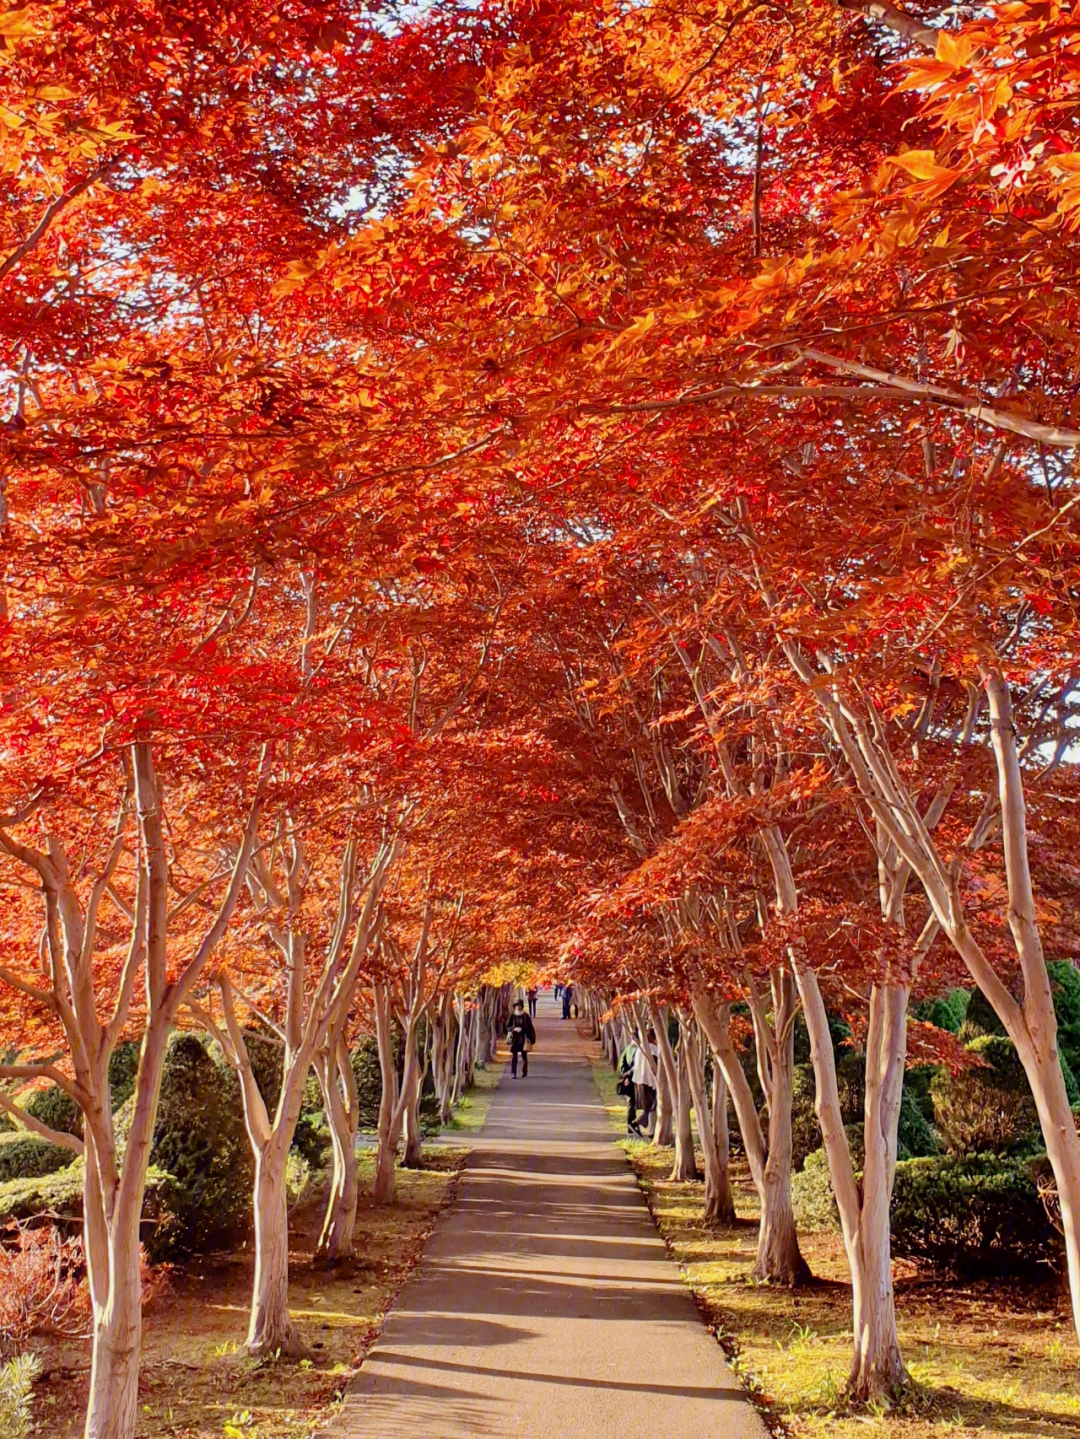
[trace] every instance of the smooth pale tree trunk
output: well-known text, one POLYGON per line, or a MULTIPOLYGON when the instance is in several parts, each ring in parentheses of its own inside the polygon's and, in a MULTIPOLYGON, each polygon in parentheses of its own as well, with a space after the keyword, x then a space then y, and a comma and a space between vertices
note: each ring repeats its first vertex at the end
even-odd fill
POLYGON ((730 1005, 716 1005, 704 990, 697 990, 693 996, 694 1012, 720 1066, 733 1102, 746 1155, 760 1203, 758 1246, 753 1274, 757 1281, 789 1285, 807 1281, 811 1276, 799 1248, 791 1199, 790 1176, 791 1154, 791 1094, 793 1070, 793 1039, 787 1069, 785 1124, 784 1053, 769 1079, 770 1085, 777 1084, 778 1103, 769 1112, 768 1141, 762 1128, 750 1087, 730 1035, 730 1005), (786 1139, 786 1167, 774 1154, 772 1145, 784 1148, 786 1139))
POLYGON ((680 1048, 685 1050, 685 1070, 697 1121, 705 1174, 705 1189, 702 1218, 709 1224, 728 1222, 734 1219, 734 1206, 728 1177, 726 1113, 724 1117, 723 1160, 714 1121, 714 1108, 706 1093, 703 1056, 698 1037, 684 1021, 680 1048))
POLYGON ((778 1038, 773 1059, 769 1097, 767 1152, 762 1178, 762 1209, 758 1248, 753 1275, 759 1281, 794 1286, 808 1281, 812 1276, 799 1248, 791 1195, 792 1153, 792 1105, 794 1066, 793 1033, 789 1030, 787 1036, 778 1038))
POLYGON ((122 1165, 117 1173, 115 1140, 107 1104, 98 1104, 92 1125, 87 1114, 86 1176, 84 1182, 84 1229, 93 1325, 90 1391, 85 1426, 85 1439, 134 1439, 138 1415, 138 1389, 142 1325, 142 1289, 140 1255, 140 1220, 170 1025, 160 1018, 152 1022, 144 1035, 136 1088, 133 1115, 122 1165), (102 1183, 102 1172, 111 1176, 112 1183, 102 1183))
POLYGON ((289 1271, 289 1237, 286 1171, 288 1150, 278 1134, 256 1155, 254 1201, 255 1272, 246 1348, 254 1356, 306 1357, 308 1352, 301 1340, 290 1317, 288 1303, 289 1271))
POLYGON ((680 1035, 678 1050, 674 1057, 675 1079, 674 1131, 675 1149, 672 1171, 670 1177, 673 1182, 692 1182, 699 1178, 695 1157, 691 1113, 692 1105, 692 1093, 687 1068, 687 1058, 685 1050, 685 1030, 680 1035))
POLYGON ((866 1047, 867 1077, 864 1125, 866 1156, 861 1190, 856 1178, 841 1112, 833 1046, 825 1007, 814 971, 800 967, 798 975, 815 1076, 815 1105, 839 1213, 853 1291, 853 1355, 848 1388, 854 1398, 869 1399, 894 1395, 909 1383, 897 1332, 891 1265, 889 1210, 896 1161, 897 1133, 906 1051, 906 1018, 909 990, 902 985, 876 985, 872 988, 866 1047))
POLYGON ((417 1036, 415 1026, 406 1026, 405 1062, 399 1103, 403 1111, 403 1132, 404 1150, 402 1160, 403 1168, 418 1169, 422 1167, 422 1138, 420 1126, 419 1113, 423 1082, 423 1068, 419 1060, 417 1036))
POLYGON ((381 1080, 381 1093, 378 1119, 376 1165, 372 1201, 378 1205, 392 1205, 396 1196, 395 1166, 400 1128, 398 1100, 399 1094, 399 1083, 393 1048, 392 1017, 389 997, 383 984, 374 985, 376 1034, 381 1080))
POLYGON ((652 1142, 657 1147, 673 1147, 675 1131, 675 1094, 676 1084, 674 1060, 667 1032, 667 1011, 654 1005, 650 1009, 651 1023, 655 1033, 658 1052, 658 1061, 656 1065, 657 1090, 656 1115, 652 1142))
POLYGON ((717 1199, 715 1206, 718 1222, 734 1223, 736 1215, 733 1191, 730 1178, 730 1137, 728 1117, 728 1090, 721 1069, 714 1056, 713 1062, 712 1109, 712 1127, 718 1162, 717 1199))
POLYGON ((331 1138, 332 1152, 332 1173, 323 1225, 315 1256, 331 1264, 353 1260, 355 1252, 354 1236, 358 1197, 358 1171, 356 1149, 359 1113, 359 1100, 354 1076, 347 1052, 343 1046, 337 1062, 333 1067, 324 1058, 317 1068, 331 1138))

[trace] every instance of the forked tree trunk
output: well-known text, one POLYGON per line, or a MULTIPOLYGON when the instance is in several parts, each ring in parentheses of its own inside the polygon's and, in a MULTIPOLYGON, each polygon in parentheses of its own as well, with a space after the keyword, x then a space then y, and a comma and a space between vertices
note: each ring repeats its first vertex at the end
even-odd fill
POLYGON ((778 1101, 769 1118, 768 1143, 763 1132, 750 1087, 730 1035, 730 1006, 717 1006, 703 990, 693 993, 694 1012, 721 1068, 733 1102, 745 1150, 761 1208, 754 1275, 759 1281, 786 1284, 804 1282, 811 1277, 798 1245, 791 1200, 790 1177, 791 1147, 791 1093, 793 1069, 793 1043, 787 1068, 786 1101, 784 1105, 784 1056, 780 1055, 778 1101), (770 1165, 772 1143, 784 1147, 786 1130, 787 1168, 775 1162, 770 1165))

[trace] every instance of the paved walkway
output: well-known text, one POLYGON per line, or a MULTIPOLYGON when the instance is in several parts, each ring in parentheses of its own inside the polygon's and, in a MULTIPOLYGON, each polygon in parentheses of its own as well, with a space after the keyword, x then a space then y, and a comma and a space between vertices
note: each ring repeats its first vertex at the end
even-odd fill
POLYGON ((512 1080, 507 1067, 462 1182, 458 1200, 436 1226, 420 1268, 405 1289, 344 1404, 334 1435, 338 1439, 460 1439, 470 1436, 531 1436, 546 1439, 765 1439, 764 1427, 744 1397, 665 1251, 614 1136, 589 1069, 588 1046, 573 1021, 562 1022, 550 997, 542 996, 529 1078, 512 1080))

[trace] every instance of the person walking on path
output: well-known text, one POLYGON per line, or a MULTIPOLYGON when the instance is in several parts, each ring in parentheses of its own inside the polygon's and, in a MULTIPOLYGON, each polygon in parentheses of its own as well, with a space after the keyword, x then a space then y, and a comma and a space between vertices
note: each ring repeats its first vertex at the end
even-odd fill
POLYGON ((527 989, 528 1010, 530 1017, 535 1018, 537 1014, 538 994, 538 988, 534 986, 527 989))
POLYGON ((627 1134, 644 1137, 636 1116, 636 1089, 633 1079, 634 1067, 639 1047, 636 1035, 626 1046, 620 1057, 617 1093, 627 1099, 628 1106, 627 1115, 627 1134))
POLYGON ((522 1077, 528 1077, 528 1045, 536 1043, 536 1032, 530 1016, 525 1013, 523 1000, 515 1000, 507 1031, 507 1038, 511 1054, 511 1077, 517 1078, 518 1062, 520 1056, 522 1068, 522 1077))
POLYGON ((640 1133, 648 1131, 655 1112, 657 1095, 657 1078, 656 1069, 658 1054, 655 1031, 650 1027, 647 1032, 645 1043, 637 1046, 632 1073, 637 1108, 640 1112, 637 1121, 640 1133))
POLYGON ((562 1017, 565 1021, 571 1017, 571 1003, 574 991, 572 984, 567 984, 563 986, 562 995, 562 1017))

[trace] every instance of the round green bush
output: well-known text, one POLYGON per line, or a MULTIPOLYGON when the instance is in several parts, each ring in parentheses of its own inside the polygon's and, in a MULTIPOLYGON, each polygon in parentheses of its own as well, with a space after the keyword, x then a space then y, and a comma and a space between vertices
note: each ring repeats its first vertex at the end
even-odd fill
POLYGON ((181 1260, 192 1254, 229 1248, 245 1240, 250 1226, 254 1165, 243 1117, 239 1080, 223 1060, 215 1059, 201 1041, 193 1035, 179 1035, 170 1043, 165 1065, 150 1164, 166 1173, 158 1194, 158 1219, 146 1241, 148 1255, 153 1262, 181 1260))
POLYGON ((807 1154, 802 1171, 792 1176, 792 1200, 795 1217, 799 1228, 805 1231, 840 1230, 839 1214, 832 1187, 824 1147, 807 1154))
POLYGON ((891 1212, 893 1254, 914 1259, 963 1278, 1016 1274, 1030 1276, 1036 1265, 1057 1265, 1062 1252, 1062 1241, 1039 1194, 1035 1176, 1036 1161, 985 1154, 973 1156, 950 1155, 910 1160, 897 1165, 891 1212))
POLYGON ((46 1088, 35 1091, 25 1105, 26 1112, 55 1131, 75 1135, 82 1135, 82 1113, 77 1104, 65 1090, 56 1085, 51 1085, 46 1088))
POLYGON ((30 1179, 52 1174, 72 1164, 77 1156, 72 1151, 54 1144, 35 1134, 17 1131, 12 1131, 0 1136, 0 1183, 18 1179, 30 1179))

